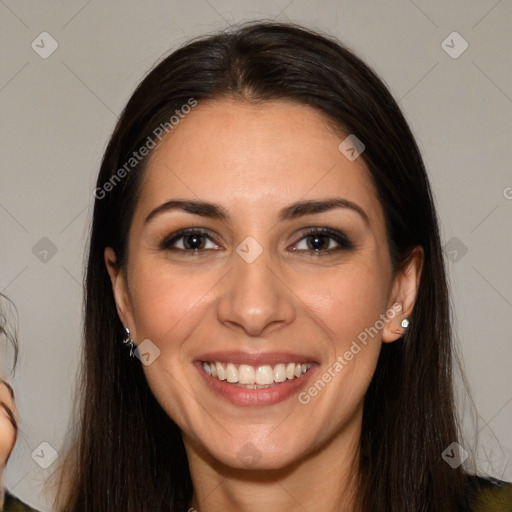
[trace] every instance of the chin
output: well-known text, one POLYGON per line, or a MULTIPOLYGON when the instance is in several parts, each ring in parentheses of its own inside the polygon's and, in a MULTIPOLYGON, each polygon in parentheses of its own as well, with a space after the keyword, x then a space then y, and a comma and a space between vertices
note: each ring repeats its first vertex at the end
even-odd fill
POLYGON ((275 436, 270 443, 267 431, 261 436, 259 442, 256 436, 248 439, 246 434, 243 439, 233 438, 225 439, 224 442, 217 442, 212 446, 210 436, 207 442, 201 444, 211 459, 211 464, 215 465, 219 464, 228 469, 259 471, 281 470, 293 464, 307 455, 304 438, 294 440, 287 436, 275 436))

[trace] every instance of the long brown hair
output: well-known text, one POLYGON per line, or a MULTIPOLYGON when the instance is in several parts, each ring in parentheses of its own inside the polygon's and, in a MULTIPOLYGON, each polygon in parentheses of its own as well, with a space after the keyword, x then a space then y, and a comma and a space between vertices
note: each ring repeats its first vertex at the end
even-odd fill
POLYGON ((154 131, 192 98, 199 103, 224 96, 252 102, 280 99, 292 100, 318 110, 338 129, 357 136, 365 145, 363 158, 375 184, 385 214, 389 250, 394 271, 400 269, 415 245, 423 246, 425 262, 410 326, 402 340, 383 345, 377 367, 365 397, 360 448, 360 473, 357 504, 362 512, 436 512, 468 509, 471 496, 465 492, 463 466, 453 469, 440 457, 444 449, 458 439, 459 431, 453 396, 452 367, 453 355, 449 300, 442 249, 433 198, 421 155, 408 125, 392 95, 372 70, 338 41, 299 26, 265 21, 249 23, 194 40, 170 54, 151 70, 137 88, 122 113, 104 155, 98 177, 86 277, 84 339, 81 384, 77 391, 78 415, 77 433, 63 470, 62 512, 181 511, 188 509, 193 492, 186 454, 178 427, 161 408, 149 388, 138 360, 127 357, 121 342, 125 334, 117 313, 103 255, 107 245, 114 249, 121 267, 126 263, 128 233, 147 157, 126 168, 132 154, 156 136, 154 131))

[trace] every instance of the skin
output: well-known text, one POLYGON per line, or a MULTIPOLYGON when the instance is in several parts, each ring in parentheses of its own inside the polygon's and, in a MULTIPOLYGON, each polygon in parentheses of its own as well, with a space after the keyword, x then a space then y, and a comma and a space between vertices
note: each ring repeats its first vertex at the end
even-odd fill
POLYGON ((8 458, 14 447, 16 439, 16 433, 5 407, 8 407, 16 416, 16 410, 14 401, 8 388, 4 382, 0 379, 0 405, 2 402, 6 406, 0 406, 0 510, 2 509, 4 500, 4 489, 3 491, 4 473, 8 458))
POLYGON ((121 322, 130 329, 135 345, 149 338, 162 352, 144 371, 152 391, 166 412, 182 429, 194 486, 193 507, 202 512, 218 510, 318 511, 351 510, 364 396, 374 372, 382 343, 394 342, 404 332, 399 323, 412 312, 422 266, 422 249, 416 248, 406 268, 392 276, 383 212, 362 158, 350 162, 337 148, 345 136, 331 128, 322 115, 309 107, 286 101, 273 101, 257 106, 229 99, 199 103, 159 145, 150 159, 130 230, 127 266, 118 269, 112 248, 104 251, 121 322), (238 350, 244 352, 287 351, 307 356, 318 363, 315 372, 318 377, 349 349, 353 339, 398 303, 402 308, 307 405, 299 402, 296 396, 269 407, 241 407, 224 401, 207 386, 192 362, 209 350, 238 350), (278 210, 299 200, 323 200, 337 196, 358 204, 369 220, 352 209, 342 208, 277 222, 278 210), (226 221, 202 217, 178 210, 168 211, 144 223, 149 213, 170 199, 202 200, 222 205, 231 217, 226 221), (177 240, 174 250, 160 248, 161 240, 183 228, 208 229, 214 239, 202 238, 202 253, 189 256, 179 251, 191 238, 177 240), (325 252, 339 245, 333 238, 323 239, 325 255, 312 255, 311 237, 303 238, 308 227, 327 227, 344 232, 353 243, 354 249, 325 252), (234 250, 247 236, 252 236, 264 251, 249 265, 234 250), (245 445, 255 457, 250 467, 239 454, 245 445))

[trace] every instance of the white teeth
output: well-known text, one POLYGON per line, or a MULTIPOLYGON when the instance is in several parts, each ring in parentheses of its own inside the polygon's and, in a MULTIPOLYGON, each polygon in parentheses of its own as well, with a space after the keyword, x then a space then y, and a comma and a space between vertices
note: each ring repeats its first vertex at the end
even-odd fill
POLYGON ((256 372, 255 383, 260 385, 271 384, 274 382, 274 373, 272 367, 269 365, 264 365, 258 367, 256 372))
POLYGON ((284 382, 286 379, 286 369, 284 364, 277 364, 274 368, 274 381, 277 382, 284 382))
POLYGON ((227 382, 241 386, 254 386, 267 387, 275 383, 279 383, 298 378, 305 374, 311 367, 313 363, 282 363, 276 364, 273 368, 269 365, 263 365, 256 367, 241 363, 238 367, 231 363, 210 362, 204 361, 203 366, 204 371, 209 375, 220 380, 226 380, 227 382))
MULTIPOLYGON (((226 379, 224 367, 218 362, 216 362, 215 365, 217 376, 218 379, 220 380, 224 380, 226 379)), ((213 371, 212 374, 213 376, 213 371)))
MULTIPOLYGON (((236 368, 232 363, 228 363, 226 368, 226 372, 225 373, 227 382, 232 383, 237 383, 238 381, 238 372, 236 368)), ((221 363, 216 363, 219 364, 221 363)))
POLYGON ((238 374, 239 383, 246 385, 251 385, 255 384, 255 371, 253 367, 242 363, 239 367, 238 374))

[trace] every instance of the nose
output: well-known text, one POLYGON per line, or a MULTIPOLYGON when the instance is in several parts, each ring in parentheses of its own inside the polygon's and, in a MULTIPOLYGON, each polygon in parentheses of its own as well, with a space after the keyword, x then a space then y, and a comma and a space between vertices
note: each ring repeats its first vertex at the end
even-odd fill
POLYGON ((272 262, 269 251, 264 250, 260 256, 250 264, 237 254, 233 254, 234 266, 222 282, 222 286, 217 313, 219 321, 230 328, 242 330, 249 336, 263 336, 293 322, 296 313, 293 303, 293 293, 280 274, 277 264, 272 262))

